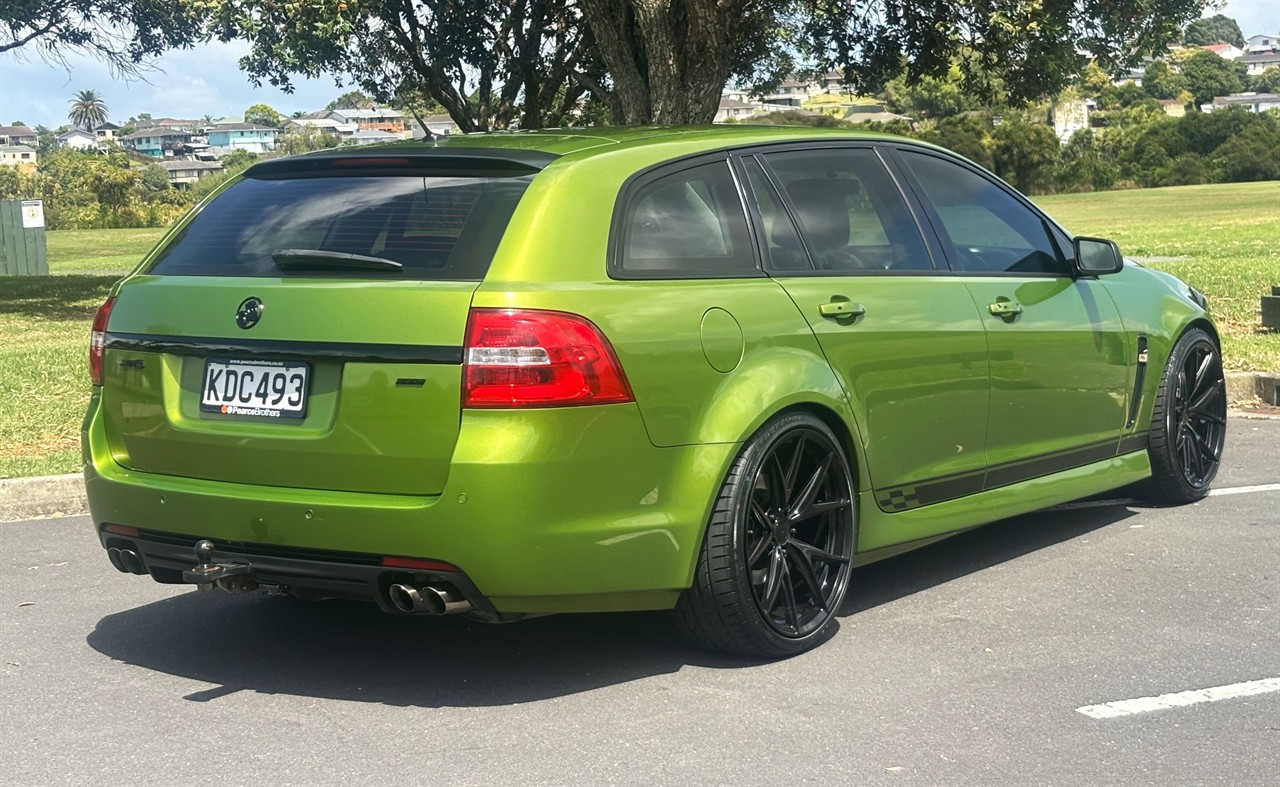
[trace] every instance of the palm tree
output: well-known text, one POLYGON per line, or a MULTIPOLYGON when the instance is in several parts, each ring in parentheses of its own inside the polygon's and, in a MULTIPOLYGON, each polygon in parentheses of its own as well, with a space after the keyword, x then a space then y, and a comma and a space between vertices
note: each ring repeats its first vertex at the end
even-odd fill
POLYGON ((81 90, 76 93, 74 98, 69 102, 72 106, 68 117, 74 125, 79 126, 91 131, 97 126, 105 122, 108 116, 108 108, 99 95, 94 90, 81 90))

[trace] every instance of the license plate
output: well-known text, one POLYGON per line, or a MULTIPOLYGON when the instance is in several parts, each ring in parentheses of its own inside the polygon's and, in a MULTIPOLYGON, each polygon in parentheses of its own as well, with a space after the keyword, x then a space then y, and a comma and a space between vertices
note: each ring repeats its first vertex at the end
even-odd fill
POLYGON ((201 411, 223 415, 269 418, 301 418, 305 417, 309 379, 309 368, 305 363, 232 359, 208 359, 205 363, 201 393, 201 411))

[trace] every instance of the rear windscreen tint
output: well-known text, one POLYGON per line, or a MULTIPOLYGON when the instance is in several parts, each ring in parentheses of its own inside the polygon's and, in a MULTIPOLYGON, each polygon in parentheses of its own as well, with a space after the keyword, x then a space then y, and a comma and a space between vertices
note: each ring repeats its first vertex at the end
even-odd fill
POLYGON ((285 178, 246 178, 216 197, 160 251, 148 272, 156 274, 218 276, 353 276, 423 280, 482 280, 514 210, 533 176, 498 178, 398 175, 285 178), (281 271, 272 256, 283 250, 304 250, 382 258, 404 265, 400 273, 336 266, 331 270, 281 271))

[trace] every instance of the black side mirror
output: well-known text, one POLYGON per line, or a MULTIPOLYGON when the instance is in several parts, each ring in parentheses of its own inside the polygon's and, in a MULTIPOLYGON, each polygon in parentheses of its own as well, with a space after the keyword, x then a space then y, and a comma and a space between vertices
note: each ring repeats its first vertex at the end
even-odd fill
POLYGON ((1077 269, 1081 275, 1102 275, 1118 272, 1123 267, 1123 258, 1116 243, 1106 239, 1090 237, 1074 237, 1073 244, 1077 269))

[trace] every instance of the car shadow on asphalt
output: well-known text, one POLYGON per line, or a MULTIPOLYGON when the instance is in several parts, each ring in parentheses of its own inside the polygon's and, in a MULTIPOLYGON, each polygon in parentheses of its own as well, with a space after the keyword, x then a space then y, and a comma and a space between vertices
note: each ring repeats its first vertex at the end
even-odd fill
MULTIPOLYGON (((759 663, 707 653, 683 643, 663 612, 548 616, 504 625, 489 625, 462 619, 385 616, 366 603, 336 601, 304 603, 287 598, 260 596, 241 597, 192 591, 102 618, 86 640, 95 651, 120 662, 215 685, 184 697, 199 703, 242 691, 381 703, 394 706, 477 707, 516 704, 575 694, 696 666, 710 668, 739 668, 759 663)), ((858 569, 841 618, 889 603, 1106 526, 1133 515, 1131 508, 1116 505, 1038 513, 989 525, 913 552, 858 569)))

